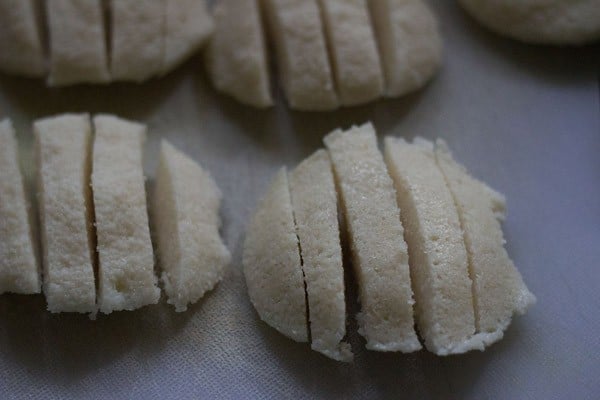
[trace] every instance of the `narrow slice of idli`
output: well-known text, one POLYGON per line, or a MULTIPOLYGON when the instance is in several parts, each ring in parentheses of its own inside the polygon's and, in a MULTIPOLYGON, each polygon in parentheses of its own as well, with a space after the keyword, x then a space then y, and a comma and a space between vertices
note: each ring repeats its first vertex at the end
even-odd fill
POLYGON ((372 18, 379 46, 380 55, 382 60, 386 86, 385 92, 388 97, 398 97, 421 88, 432 78, 439 68, 441 61, 441 54, 442 44, 436 19, 427 5, 421 0, 369 0, 372 18))
POLYGON ((161 142, 159 164, 153 198, 158 252, 165 291, 168 297, 168 303, 174 305, 177 312, 185 311, 189 304, 195 303, 208 291, 213 289, 223 277, 225 267, 232 257, 220 238, 219 231, 221 223, 219 212, 222 195, 212 177, 194 161, 165 141, 161 142))
POLYGON ((117 80, 141 82, 161 72, 163 67, 165 52, 165 24, 166 0, 111 0, 111 70, 112 80, 117 80))
POLYGON ((326 136, 324 140, 332 161, 350 241, 352 260, 358 285, 362 312, 358 315, 359 333, 367 339, 366 347, 371 350, 412 352, 420 349, 421 345, 414 329, 413 308, 414 303, 408 261, 408 252, 396 199, 396 194, 382 156, 377 146, 376 134, 372 125, 368 123, 361 126, 354 126, 347 131, 337 130, 326 136))
POLYGON ((101 312, 106 313, 122 310, 133 310, 149 304, 158 303, 160 292, 154 272, 154 258, 149 229, 144 176, 142 168, 142 148, 146 133, 146 127, 141 124, 128 121, 109 115, 98 115, 94 117, 95 138, 93 152, 92 186, 96 225, 97 245, 99 259, 98 272, 98 307, 101 312))
POLYGON ((468 268, 468 259, 457 210, 452 195, 436 162, 433 143, 422 139, 417 139, 411 144, 400 138, 386 137, 385 142, 385 159, 395 184, 402 223, 405 229, 405 238, 408 246, 410 267, 416 303, 415 308, 419 331, 428 350, 438 355, 458 354, 474 349, 484 350, 481 341, 471 340, 475 332, 475 322, 471 280, 468 268))
POLYGON ((50 47, 50 73, 48 77, 48 86, 68 85, 78 83, 104 83, 110 80, 107 57, 106 37, 102 4, 100 0, 47 0, 46 7, 50 47))
POLYGON ((5 119, 0 122, 0 294, 7 292, 25 294, 40 293, 41 278, 35 243, 32 232, 30 203, 25 190, 23 179, 19 165, 18 146, 11 120, 5 119))
POLYGON ((243 267, 250 299, 262 320, 283 334, 298 342, 308 342, 308 332, 304 284, 297 236, 295 227, 286 169, 282 168, 275 177, 267 193, 258 206, 248 226, 243 253, 243 267))
POLYGON ((41 19, 36 0, 0 0, 0 71, 30 77, 43 77, 46 71, 43 40, 42 38, 41 19))
POLYGON ((339 104, 333 81, 331 68, 324 35, 324 31, 317 0, 263 0, 269 25, 269 32, 277 54, 279 75, 288 102, 291 108, 299 110, 312 111, 323 111, 335 109, 339 104))
POLYGON ((301 254, 302 264, 307 293, 312 349, 318 351, 335 360, 349 362, 353 360, 350 344, 341 342, 346 333, 346 314, 344 284, 344 275, 337 207, 337 197, 330 159, 325 150, 319 150, 298 165, 290 174, 290 190, 301 254))
POLYGON ((482 340, 488 345, 501 339, 514 314, 523 314, 529 306, 535 302, 535 298, 525 285, 520 274, 509 257, 504 247, 505 242, 500 223, 504 215, 505 202, 503 197, 483 183, 471 177, 464 168, 454 160, 444 141, 438 140, 436 144, 436 160, 444 175, 457 207, 469 259, 469 268, 473 283, 476 329, 482 340))
POLYGON ((37 164, 38 203, 41 228, 41 236, 43 255, 43 284, 49 312, 96 312, 96 293, 94 271, 94 255, 92 225, 92 207, 89 182, 90 172, 91 128, 88 114, 65 114, 34 121, 35 149, 37 164))
POLYGON ((351 106, 370 102, 380 97, 383 91, 383 82, 382 69, 366 0, 319 0, 325 27, 335 80, 341 104, 347 106, 351 106))
POLYGON ((213 20, 207 9, 205 1, 197 0, 165 0, 165 42, 164 57, 162 69, 162 73, 166 73, 180 65, 204 45, 213 31, 214 27, 213 20))
POLYGON ((206 53, 206 60, 207 68, 213 84, 217 90, 229 95, 244 104, 264 108, 274 105, 270 90, 270 82, 264 32, 258 0, 218 0, 214 7, 215 30, 209 42, 206 53))

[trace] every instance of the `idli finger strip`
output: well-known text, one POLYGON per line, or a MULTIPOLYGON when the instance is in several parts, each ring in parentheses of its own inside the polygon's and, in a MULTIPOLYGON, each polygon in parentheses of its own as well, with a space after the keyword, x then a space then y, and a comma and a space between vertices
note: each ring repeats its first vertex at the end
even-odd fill
POLYGON ((95 139, 93 153, 92 187, 96 222, 97 247, 99 259, 98 274, 98 306, 100 311, 104 313, 121 310, 131 310, 158 302, 160 293, 154 273, 154 258, 149 229, 144 176, 142 168, 142 147, 146 134, 146 126, 107 115, 94 116, 95 139))
POLYGON ((67 114, 34 121, 35 147, 39 210, 43 256, 43 284, 49 312, 96 312, 96 293, 93 262, 94 256, 92 225, 92 207, 89 181, 91 161, 91 128, 88 114, 67 114))
POLYGON ((120 80, 141 82, 163 71, 163 66, 165 55, 165 19, 166 0, 111 0, 111 24, 112 28, 111 37, 111 73, 113 80, 120 80))
POLYGON ((11 120, 6 119, 0 122, 0 294, 7 292, 25 294, 40 293, 41 275, 36 250, 37 246, 33 238, 30 211, 30 203, 25 190, 23 179, 19 165, 18 146, 11 120))
POLYGON ((322 111, 336 109, 339 104, 333 81, 319 8, 316 0, 263 0, 269 25, 269 32, 277 54, 279 77, 288 102, 291 108, 308 111, 322 111))
POLYGON ((37 0, 0 0, 0 71, 30 77, 43 77, 46 72, 42 23, 37 0))
POLYGON ((407 246, 403 238, 404 230, 402 226, 394 188, 379 150, 374 129, 370 123, 360 126, 355 126, 346 131, 336 130, 325 137, 324 141, 333 163, 334 172, 350 239, 351 255, 359 291, 361 311, 358 317, 359 331, 367 340, 366 347, 371 350, 412 352, 420 349, 421 345, 414 330, 413 307, 414 302, 409 271, 407 246))
POLYGON ((344 288, 344 273, 338 221, 337 198, 330 159, 325 149, 318 151, 298 165, 290 174, 290 190, 297 232, 301 251, 302 263, 307 295, 312 349, 320 352, 331 358, 341 361, 351 361, 353 356, 349 344, 341 342, 346 334, 346 312, 344 288))
POLYGON ((421 0, 369 0, 372 19, 382 61, 385 79, 385 94, 390 97, 398 97, 421 88, 430 80, 437 71, 441 63, 441 51, 442 45, 436 19, 427 5, 421 0))
POLYGON ((436 164, 433 143, 418 138, 411 144, 402 139, 387 137, 385 141, 385 158, 396 188, 398 203, 401 210, 401 217, 409 252, 409 261, 416 303, 415 308, 419 332, 428 350, 439 355, 457 354, 476 348, 480 348, 480 344, 470 340, 475 333, 475 323, 472 293, 472 284, 468 269, 468 259, 458 215, 452 195, 447 186, 443 175, 436 164))
POLYGON ((270 91, 270 82, 264 32, 258 0, 221 0, 216 2, 214 9, 215 31, 207 46, 206 60, 208 72, 216 89, 231 96, 242 103, 252 105, 261 108, 271 106, 273 101, 270 91))
POLYGON ((265 196, 259 204, 249 224, 244 245, 243 258, 244 273, 250 299, 262 320, 293 340, 300 342, 308 342, 308 331, 304 282, 297 236, 295 227, 286 169, 282 168, 278 172, 265 196))

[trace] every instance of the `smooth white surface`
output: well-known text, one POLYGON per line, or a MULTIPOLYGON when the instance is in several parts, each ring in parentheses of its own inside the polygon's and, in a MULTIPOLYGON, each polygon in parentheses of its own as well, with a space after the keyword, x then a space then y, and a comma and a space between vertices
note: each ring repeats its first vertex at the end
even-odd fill
POLYGON ((178 315, 165 302, 133 312, 119 312, 90 321, 85 316, 48 314, 41 296, 0 295, 0 398, 116 397, 125 398, 302 398, 535 399, 596 399, 600 390, 600 268, 600 104, 598 83, 599 47, 564 49, 528 46, 489 34, 466 16, 452 0, 431 2, 438 13, 445 42, 445 63, 439 75, 426 89, 404 100, 390 100, 328 114, 289 113, 279 92, 275 109, 262 112, 238 104, 211 89, 199 57, 168 76, 142 85, 119 85, 50 90, 40 81, 0 77, 0 118, 11 116, 20 135, 22 163, 31 165, 31 120, 63 111, 108 112, 149 123, 145 170, 152 180, 157 161, 159 139, 164 137, 196 159, 213 175, 223 192, 224 239, 234 258, 218 288, 186 312, 178 315), (296 344, 261 322, 249 301, 241 270, 241 249, 244 229, 259 198, 282 163, 293 167, 319 147, 322 136, 335 128, 372 119, 382 137, 386 134, 445 138, 456 157, 475 175, 508 197, 508 217, 504 226, 509 252, 538 302, 524 317, 517 317, 503 340, 486 351, 442 359, 423 351, 408 355, 365 352, 357 335, 350 340, 357 354, 354 365, 338 364, 311 350, 308 344, 296 344))

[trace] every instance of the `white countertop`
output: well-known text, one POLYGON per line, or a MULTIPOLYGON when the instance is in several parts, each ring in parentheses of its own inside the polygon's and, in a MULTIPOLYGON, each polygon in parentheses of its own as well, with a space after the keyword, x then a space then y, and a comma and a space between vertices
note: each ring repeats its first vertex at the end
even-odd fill
POLYGON ((52 315, 45 311, 43 296, 0 295, 0 398, 196 398, 271 398, 566 399, 596 399, 600 397, 600 137, 600 47, 560 49, 524 45, 489 34, 466 17, 453 1, 439 0, 433 3, 440 18, 445 44, 445 61, 442 71, 426 89, 407 98, 324 114, 290 112, 280 103, 274 110, 258 111, 239 104, 212 91, 198 57, 165 78, 140 85, 46 89, 41 82, 0 76, 0 118, 11 117, 19 131, 24 166, 31 176, 31 123, 34 118, 69 111, 109 112, 150 125, 145 168, 152 183, 159 140, 166 137, 212 172, 225 195, 223 236, 234 257, 224 281, 200 303, 181 315, 165 304, 100 317, 95 322, 78 315, 52 315), (411 355, 365 352, 356 333, 350 337, 357 357, 353 365, 338 364, 282 336, 259 320, 247 297, 240 264, 245 225, 257 201, 280 164, 292 167, 319 147, 322 136, 333 129, 372 120, 381 135, 444 137, 458 158, 473 174, 508 196, 508 217, 504 226, 508 250, 538 302, 525 316, 516 319, 503 340, 484 352, 440 359, 424 351, 411 355))

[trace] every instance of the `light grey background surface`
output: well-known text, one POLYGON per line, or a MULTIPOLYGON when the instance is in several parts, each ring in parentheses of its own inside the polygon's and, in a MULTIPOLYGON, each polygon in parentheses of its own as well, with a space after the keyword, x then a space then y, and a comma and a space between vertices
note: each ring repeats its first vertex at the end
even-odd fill
POLYGON ((11 116, 19 132, 24 167, 31 174, 31 122, 35 118, 68 111, 108 112, 148 123, 149 129, 145 168, 151 182, 160 138, 167 138, 212 172, 225 195, 223 206, 224 238, 234 257, 224 281, 198 304, 180 315, 164 303, 137 311, 101 316, 95 322, 79 315, 52 315, 45 311, 43 296, 0 296, 0 398, 159 398, 163 399, 244 398, 591 399, 600 399, 600 144, 599 47, 556 49, 523 45, 489 34, 472 22, 449 0, 434 1, 445 41, 445 65, 433 83, 415 96, 332 113, 316 114, 288 112, 282 104, 269 111, 254 111, 212 91, 198 58, 167 77, 141 85, 47 89, 41 82, 0 77, 0 118, 11 116), (293 166, 320 146, 321 137, 332 129, 372 120, 381 134, 447 139, 456 156, 474 174, 508 196, 509 215, 504 227, 510 253, 538 302, 526 316, 517 318, 502 341, 484 352, 440 359, 424 352, 408 355, 365 352, 360 337, 350 335, 357 359, 353 365, 338 364, 310 351, 308 345, 293 343, 259 321, 247 297, 241 267, 243 232, 251 212, 279 165, 293 166))

